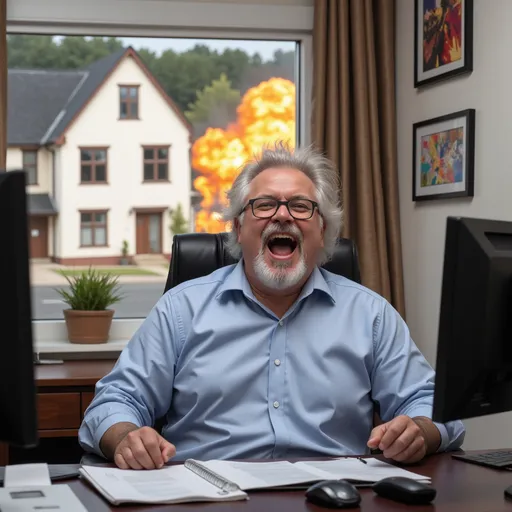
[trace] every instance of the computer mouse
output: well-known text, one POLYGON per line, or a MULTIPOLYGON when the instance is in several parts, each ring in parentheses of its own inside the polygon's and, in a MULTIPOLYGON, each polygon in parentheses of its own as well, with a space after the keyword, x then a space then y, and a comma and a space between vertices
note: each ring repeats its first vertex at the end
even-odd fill
POLYGON ((354 485, 345 480, 325 480, 317 483, 308 488, 305 494, 307 500, 312 503, 322 507, 342 509, 358 507, 361 500, 360 494, 354 485))
POLYGON ((373 484, 372 488, 377 495, 395 501, 407 504, 428 504, 436 497, 436 490, 432 487, 424 483, 405 477, 390 477, 381 480, 373 484))

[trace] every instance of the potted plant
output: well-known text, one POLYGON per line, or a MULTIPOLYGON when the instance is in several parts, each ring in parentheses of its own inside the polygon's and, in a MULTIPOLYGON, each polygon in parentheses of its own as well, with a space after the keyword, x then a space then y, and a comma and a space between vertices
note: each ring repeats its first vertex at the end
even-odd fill
POLYGON ((128 242, 127 240, 123 240, 122 247, 122 256, 120 260, 120 265, 129 265, 130 263, 128 256, 128 248, 129 250, 128 242))
POLYGON ((64 315, 68 333, 68 338, 71 343, 84 344, 94 344, 107 343, 114 311, 107 308, 120 301, 123 297, 119 292, 118 277, 108 272, 103 274, 90 268, 88 270, 71 277, 62 272, 70 287, 69 291, 62 289, 57 290, 69 308, 64 310, 64 315))

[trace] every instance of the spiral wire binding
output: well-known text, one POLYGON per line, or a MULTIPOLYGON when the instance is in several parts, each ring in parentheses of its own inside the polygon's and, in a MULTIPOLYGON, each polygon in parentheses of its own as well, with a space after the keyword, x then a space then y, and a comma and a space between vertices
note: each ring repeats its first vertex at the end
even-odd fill
POLYGON ((214 485, 220 489, 219 494, 227 494, 231 492, 240 491, 240 489, 238 485, 222 477, 217 473, 204 466, 198 462, 191 459, 189 459, 184 462, 184 466, 205 480, 214 485))

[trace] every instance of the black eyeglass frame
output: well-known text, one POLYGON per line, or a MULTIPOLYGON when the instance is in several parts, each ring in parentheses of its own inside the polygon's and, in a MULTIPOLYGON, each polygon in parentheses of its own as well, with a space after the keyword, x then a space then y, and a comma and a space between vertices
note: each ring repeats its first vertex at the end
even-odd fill
POLYGON ((310 220, 313 216, 316 208, 320 214, 320 212, 318 203, 312 200, 305 198, 293 198, 289 200, 284 200, 284 201, 269 197, 255 197, 257 198, 250 199, 245 206, 241 210, 240 215, 249 206, 251 206, 251 210, 253 214, 256 218, 264 219, 271 218, 276 215, 279 209, 282 205, 286 206, 289 213, 295 220, 310 220), (289 203, 295 201, 305 201, 312 204, 311 215, 308 217, 296 217, 292 212, 289 207, 289 203), (256 214, 254 210, 254 203, 259 200, 263 200, 274 201, 276 205, 275 211, 270 215, 262 217, 256 214))

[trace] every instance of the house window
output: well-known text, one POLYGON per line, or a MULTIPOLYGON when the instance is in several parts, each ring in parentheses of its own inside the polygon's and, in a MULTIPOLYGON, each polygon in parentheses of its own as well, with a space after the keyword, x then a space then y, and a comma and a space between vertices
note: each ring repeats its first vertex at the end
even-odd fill
POLYGON ((139 97, 139 86, 128 86, 122 85, 119 86, 120 94, 120 119, 138 119, 139 111, 138 107, 139 97))
POLYGON ((82 211, 80 214, 80 245, 83 247, 96 247, 107 246, 107 211, 82 211))
POLYGON ((107 148, 80 148, 80 154, 81 184, 107 183, 107 148))
POLYGON ((37 150, 23 150, 22 155, 22 165, 23 169, 27 172, 27 185, 36 185, 38 182, 37 154, 37 150))
POLYGON ((169 146, 162 147, 143 147, 143 163, 144 181, 169 181, 169 146))

